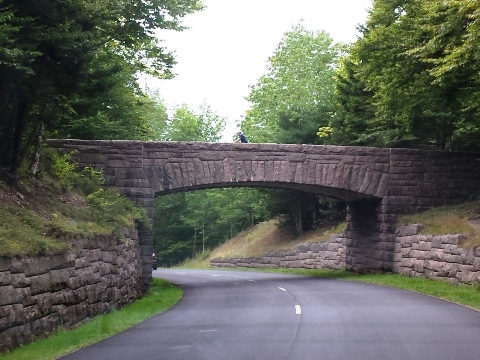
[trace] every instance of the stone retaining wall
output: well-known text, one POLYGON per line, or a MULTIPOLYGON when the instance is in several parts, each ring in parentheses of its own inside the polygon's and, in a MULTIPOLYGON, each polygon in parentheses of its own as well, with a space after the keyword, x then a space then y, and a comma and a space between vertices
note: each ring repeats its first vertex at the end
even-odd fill
POLYGON ((64 254, 51 256, 12 258, 0 257, 0 353, 49 334, 61 326, 68 328, 99 314, 105 313, 112 309, 131 302, 141 296, 143 283, 141 277, 140 250, 136 230, 126 230, 121 238, 72 239, 73 250, 64 254))
MULTIPOLYGON (((463 235, 447 235, 435 236, 418 234, 421 225, 415 224, 397 227, 393 268, 393 272, 405 275, 424 277, 431 279, 442 279, 455 284, 459 283, 470 284, 480 283, 480 246, 469 250, 458 247, 463 235)), ((285 252, 271 252, 260 258, 246 258, 212 259, 210 264, 215 267, 300 268, 313 268, 342 269, 346 267, 345 259, 347 239, 342 235, 332 235, 330 241, 325 243, 298 244, 295 251, 285 252)))
POLYGON ((211 260, 211 266, 218 267, 241 267, 264 268, 322 268, 339 270, 346 268, 346 238, 342 235, 336 234, 331 236, 330 241, 321 243, 306 243, 298 244, 295 251, 270 252, 259 258, 220 258, 211 260))
POLYGON ((431 279, 445 279, 452 283, 460 283, 471 284, 480 282, 480 246, 469 250, 457 247, 465 235, 443 235, 437 236, 416 234, 421 225, 416 224, 398 227, 397 231, 393 271, 397 273, 412 276, 422 276, 431 279))

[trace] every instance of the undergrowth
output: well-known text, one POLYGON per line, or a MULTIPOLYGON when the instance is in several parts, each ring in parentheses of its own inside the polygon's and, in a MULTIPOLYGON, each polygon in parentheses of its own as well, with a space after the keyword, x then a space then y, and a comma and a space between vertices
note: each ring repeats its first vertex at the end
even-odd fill
POLYGON ((0 205, 0 256, 14 256, 30 254, 42 254, 47 255, 61 252, 69 249, 70 245, 46 235, 47 225, 43 219, 31 210, 20 209, 16 207, 0 205))
POLYGON ((193 257, 185 260, 177 266, 192 268, 210 268, 210 259, 215 258, 237 258, 260 257, 268 252, 275 251, 285 251, 294 250, 299 243, 306 243, 325 242, 329 240, 331 235, 345 232, 346 223, 341 223, 334 226, 324 226, 305 232, 300 235, 295 235, 294 229, 279 225, 278 220, 270 220, 261 223, 253 227, 238 234, 233 238, 229 240, 212 251, 207 251, 197 254, 193 257))
POLYGON ((71 154, 60 156, 46 150, 42 166, 41 176, 34 178, 23 178, 16 188, 10 188, 0 179, 0 241, 0 256, 48 255, 67 251, 72 246, 62 239, 103 235, 119 237, 123 228, 134 226, 138 221, 149 227, 149 220, 144 209, 136 206, 127 198, 123 196, 115 189, 102 189, 104 181, 102 172, 89 167, 77 170, 77 165, 71 161, 71 154))
POLYGON ((474 200, 455 205, 433 208, 420 213, 415 214, 403 215, 399 218, 398 223, 402 224, 407 223, 418 223, 422 225, 419 233, 435 235, 454 234, 464 234, 465 237, 460 246, 466 248, 472 248, 480 245, 480 200, 474 200))

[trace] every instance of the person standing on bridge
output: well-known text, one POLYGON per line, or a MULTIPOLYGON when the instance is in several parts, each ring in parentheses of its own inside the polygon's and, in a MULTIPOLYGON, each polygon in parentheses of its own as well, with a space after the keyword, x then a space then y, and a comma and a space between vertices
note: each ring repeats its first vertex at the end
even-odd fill
POLYGON ((238 142, 244 143, 248 143, 247 139, 245 137, 240 130, 239 132, 238 130, 237 135, 238 137, 236 141, 234 142, 236 143, 240 143, 238 142))

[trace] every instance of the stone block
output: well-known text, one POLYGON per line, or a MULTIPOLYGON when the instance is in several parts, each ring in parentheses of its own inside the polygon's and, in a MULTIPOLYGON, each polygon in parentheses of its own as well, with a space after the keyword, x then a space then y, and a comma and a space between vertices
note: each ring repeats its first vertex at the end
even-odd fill
POLYGON ((399 243, 401 247, 405 248, 410 247, 412 247, 412 244, 416 241, 416 237, 414 236, 404 236, 406 237, 401 237, 397 238, 397 242, 399 243))
POLYGON ((441 239, 441 243, 444 244, 458 245, 459 235, 439 235, 441 236, 437 236, 441 239))
POLYGON ((9 272, 11 267, 11 263, 10 258, 0 256, 0 273, 8 271, 9 272))
POLYGON ((410 254, 411 254, 412 258, 414 258, 418 260, 426 260, 430 258, 430 253, 429 251, 417 250, 412 250, 410 254))
POLYGON ((0 306, 17 304, 21 304, 26 297, 30 295, 30 292, 28 288, 14 288, 12 285, 0 286, 0 306))
POLYGON ((406 225, 401 225, 396 227, 395 234, 396 236, 401 237, 415 235, 418 233, 423 226, 422 224, 410 224, 406 225))
POLYGON ((460 255, 453 255, 446 253, 443 256, 443 260, 449 263, 461 263, 461 259, 462 260, 460 255))
POLYGON ((466 265, 464 265, 457 268, 457 272, 455 278, 461 283, 470 284, 468 283, 473 283, 476 281, 480 280, 477 273, 476 272, 472 272, 472 266, 466 265))
POLYGON ((479 257, 480 257, 480 246, 477 246, 473 248, 473 250, 474 256, 479 257))
POLYGON ((463 264, 472 265, 475 257, 475 254, 473 249, 460 249, 462 250, 460 256, 461 256, 462 262, 463 264))
POLYGON ((413 266, 413 270, 418 273, 423 273, 424 271, 424 262, 422 261, 417 261, 413 266))
POLYGON ((440 276, 447 277, 455 277, 457 271, 456 270, 454 264, 450 262, 447 262, 442 265, 443 266, 436 268, 437 272, 440 276))
POLYGON ((472 270, 475 271, 480 272, 480 257, 475 257, 472 263, 472 270))
POLYGON ((43 293, 51 291, 52 283, 51 278, 49 273, 45 274, 39 275, 29 277, 30 283, 30 290, 32 295, 36 295, 40 293, 43 293))
POLYGON ((445 244, 443 248, 444 248, 444 250, 445 254, 456 255, 460 256, 463 250, 457 247, 459 246, 450 244, 445 244))

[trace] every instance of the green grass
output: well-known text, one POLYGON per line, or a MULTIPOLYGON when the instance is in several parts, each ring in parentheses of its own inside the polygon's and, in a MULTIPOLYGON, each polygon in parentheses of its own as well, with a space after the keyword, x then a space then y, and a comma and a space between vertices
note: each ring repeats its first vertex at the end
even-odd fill
POLYGON ((443 281, 433 280, 417 277, 411 277, 395 274, 378 274, 360 275, 342 270, 310 269, 253 269, 257 271, 268 271, 291 274, 310 276, 322 278, 337 279, 361 282, 394 287, 428 295, 475 309, 480 311, 480 284, 476 286, 470 285, 454 285, 443 281))
MULTIPOLYGON (((268 252, 294 250, 299 243, 306 243, 327 242, 332 234, 344 232, 346 224, 344 223, 337 224, 336 226, 326 225, 304 233, 298 236, 294 235, 294 229, 280 225, 278 220, 273 219, 260 223, 253 227, 238 234, 233 238, 211 251, 210 258, 237 258, 260 257, 268 252)), ((208 264, 210 259, 205 259, 204 265, 208 264)), ((185 262, 184 266, 189 266, 188 262, 185 262)))
POLYGON ((69 179, 82 180, 83 188, 74 187, 68 192, 63 192, 54 185, 55 181, 46 173, 39 179, 26 178, 19 182, 15 188, 7 186, 0 173, 0 218, 0 256, 10 257, 17 256, 32 256, 57 254, 72 249, 69 242, 61 240, 78 237, 85 237, 108 236, 112 238, 119 237, 123 229, 133 227, 137 221, 149 228, 150 222, 143 208, 136 207, 132 201, 120 194, 117 190, 100 188, 100 179, 89 180, 82 173, 73 175, 69 179), (85 188, 89 188, 91 192, 84 197, 85 188))
POLYGON ((210 264, 210 258, 211 254, 210 250, 204 250, 206 251, 195 253, 195 257, 186 259, 177 266, 180 267, 187 267, 190 269, 204 269, 211 268, 209 264, 210 264))
POLYGON ((41 360, 54 359, 112 336, 125 330, 145 320, 170 308, 178 302, 184 293, 179 287, 173 286, 165 280, 154 278, 152 286, 146 295, 141 299, 119 310, 115 310, 107 314, 98 316, 87 323, 71 330, 60 329, 59 331, 47 338, 38 340, 30 344, 21 347, 9 353, 0 355, 3 360, 41 360))
POLYGON ((467 236, 465 242, 459 245, 466 248, 471 248, 476 246, 480 246, 480 231, 474 225, 480 226, 480 202, 477 200, 465 202, 460 204, 433 208, 420 213, 404 215, 400 216, 398 220, 399 224, 419 223, 423 225, 419 233, 426 234, 436 235, 453 234, 463 234, 467 236))
POLYGON ((30 210, 8 206, 0 206, 0 256, 14 256, 32 254, 49 254, 58 253, 70 249, 70 245, 55 238, 46 235, 46 225, 44 220, 37 214, 30 210))

